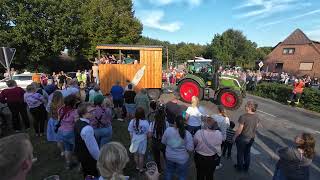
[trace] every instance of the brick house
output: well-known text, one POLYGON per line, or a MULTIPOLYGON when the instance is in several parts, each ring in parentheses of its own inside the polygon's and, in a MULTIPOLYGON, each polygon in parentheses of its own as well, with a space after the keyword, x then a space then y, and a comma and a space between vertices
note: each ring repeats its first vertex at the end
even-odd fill
POLYGON ((268 55, 264 61, 265 66, 264 69, 268 69, 269 72, 287 72, 291 74, 302 76, 303 75, 309 75, 312 77, 320 77, 320 42, 310 40, 300 29, 296 29, 289 37, 287 37, 284 41, 279 43, 273 48, 272 52, 268 55))

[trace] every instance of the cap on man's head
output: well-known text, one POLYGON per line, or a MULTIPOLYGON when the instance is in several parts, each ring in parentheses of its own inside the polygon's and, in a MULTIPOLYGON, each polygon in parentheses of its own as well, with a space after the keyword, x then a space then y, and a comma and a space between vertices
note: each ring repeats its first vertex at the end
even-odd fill
POLYGON ((94 97, 94 103, 95 105, 99 105, 102 104, 105 98, 103 95, 98 95, 94 97))

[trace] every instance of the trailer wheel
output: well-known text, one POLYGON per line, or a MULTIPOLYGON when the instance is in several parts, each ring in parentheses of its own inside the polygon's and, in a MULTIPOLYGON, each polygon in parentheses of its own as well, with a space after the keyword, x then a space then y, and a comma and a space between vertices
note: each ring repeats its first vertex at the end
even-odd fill
POLYGON ((199 100, 202 100, 203 96, 203 90, 196 81, 190 79, 186 79, 181 82, 180 82, 178 86, 179 90, 179 94, 181 98, 182 101, 189 103, 191 103, 192 97, 195 96, 199 98, 199 100))
POLYGON ((161 93, 160 89, 148 89, 147 92, 150 99, 154 100, 158 100, 160 97, 161 93))
POLYGON ((234 110, 238 109, 241 105, 243 100, 241 95, 240 95, 236 92, 232 90, 228 89, 223 89, 225 90, 220 91, 220 94, 219 92, 217 101, 218 99, 219 104, 223 105, 226 109, 233 110, 234 110))

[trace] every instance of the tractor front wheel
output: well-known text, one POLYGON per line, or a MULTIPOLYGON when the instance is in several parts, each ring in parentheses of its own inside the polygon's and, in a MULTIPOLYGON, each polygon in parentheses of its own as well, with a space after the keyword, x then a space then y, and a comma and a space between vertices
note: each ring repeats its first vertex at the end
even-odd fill
POLYGON ((232 110, 236 110, 237 109, 241 106, 242 102, 242 96, 240 95, 236 92, 232 90, 228 89, 224 89, 223 91, 222 89, 218 95, 218 99, 219 104, 223 105, 226 109, 232 110))
POLYGON ((195 96, 199 98, 199 100, 202 100, 203 96, 203 90, 196 81, 190 79, 186 79, 179 83, 178 87, 179 89, 179 94, 181 98, 182 101, 189 103, 191 103, 192 97, 195 96))

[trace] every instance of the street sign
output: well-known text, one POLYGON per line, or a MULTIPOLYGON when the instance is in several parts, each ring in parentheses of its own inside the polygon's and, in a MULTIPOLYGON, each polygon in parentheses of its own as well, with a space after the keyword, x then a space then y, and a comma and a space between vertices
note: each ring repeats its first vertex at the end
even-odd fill
POLYGON ((16 50, 17 49, 13 48, 2 47, 0 51, 0 63, 6 68, 11 65, 13 58, 15 54, 16 50))
POLYGON ((258 65, 259 65, 259 66, 261 69, 263 65, 264 65, 262 61, 260 61, 258 65))
POLYGON ((264 64, 261 60, 259 64, 258 64, 260 68, 263 67, 264 64))
POLYGON ((0 63, 4 66, 2 67, 6 68, 9 74, 10 79, 11 78, 10 67, 11 64, 16 51, 16 50, 17 49, 13 48, 2 47, 0 51, 0 63))

